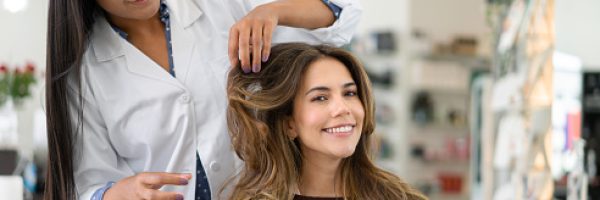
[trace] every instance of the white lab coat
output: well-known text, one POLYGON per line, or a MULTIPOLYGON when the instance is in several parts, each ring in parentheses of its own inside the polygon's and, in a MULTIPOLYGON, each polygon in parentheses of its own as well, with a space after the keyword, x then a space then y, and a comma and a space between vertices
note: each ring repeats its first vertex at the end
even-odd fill
MULTIPOLYGON (((235 154, 231 146, 226 124, 226 75, 230 66, 227 53, 228 29, 256 6, 270 1, 239 0, 167 0, 171 16, 171 28, 175 78, 116 33, 102 16, 96 20, 88 47, 82 62, 82 91, 84 99, 83 125, 76 148, 75 179, 80 199, 89 199, 95 191, 110 181, 116 181, 141 172, 186 172, 194 175, 187 186, 166 186, 163 190, 183 192, 185 199, 193 199, 196 186, 196 151, 200 155, 210 186, 213 199, 224 199, 230 191, 230 185, 224 190, 224 194, 219 198, 219 190, 240 168, 242 163, 235 154)), ((343 9, 340 17, 332 26, 311 31, 284 27, 279 27, 275 32, 273 42, 302 41, 312 43, 331 43, 339 45, 349 42, 360 17, 361 8, 357 0, 339 0, 334 2, 343 9)))

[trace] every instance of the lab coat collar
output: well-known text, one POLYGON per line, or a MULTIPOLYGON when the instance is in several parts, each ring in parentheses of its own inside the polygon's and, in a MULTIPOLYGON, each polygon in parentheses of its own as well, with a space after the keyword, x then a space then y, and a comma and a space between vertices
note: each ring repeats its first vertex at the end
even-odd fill
POLYGON ((125 60, 128 71, 134 74, 153 79, 170 84, 176 87, 181 88, 185 88, 165 70, 161 68, 158 64, 145 55, 141 51, 131 44, 123 40, 123 47, 125 54, 125 60))
POLYGON ((185 81, 189 70, 193 65, 192 60, 195 51, 196 41, 194 36, 190 30, 185 30, 178 20, 171 19, 170 27, 171 29, 171 38, 173 54, 174 68, 177 79, 173 78, 167 71, 162 69, 158 64, 153 61, 142 52, 130 43, 122 39, 120 40, 121 42, 122 49, 125 55, 128 70, 133 73, 165 82, 183 89, 185 87, 177 80, 185 81))
MULTIPOLYGON (((116 34, 104 16, 97 16, 93 29, 95 36, 92 42, 93 49, 96 57, 101 62, 110 60, 120 56, 124 55, 123 47, 120 42, 120 36, 116 34)), ((170 12, 171 20, 177 20, 185 28, 191 26, 203 13, 197 4, 190 0, 166 0, 169 10, 174 10, 174 12, 170 12)))
POLYGON ((125 56, 125 60, 127 68, 130 72, 139 75, 150 78, 167 83, 184 90, 185 88, 180 81, 185 81, 189 69, 193 64, 191 61, 192 55, 194 55, 194 49, 196 42, 192 34, 187 31, 179 24, 177 20, 171 20, 171 39, 173 51, 174 67, 177 79, 175 78, 165 70, 130 43, 122 39, 120 41, 125 56))
MULTIPOLYGON (((108 22, 103 16, 99 16, 95 22, 91 39, 91 44, 97 61, 102 62, 112 60, 118 57, 128 55, 128 69, 132 72, 142 75, 164 80, 173 78, 169 76, 165 77, 162 71, 147 71, 144 66, 140 68, 140 63, 145 63, 141 66, 156 65, 157 64, 147 58, 139 58, 143 53, 138 50, 117 34, 108 22)), ((186 0, 178 0, 174 1, 167 1, 170 10, 175 10, 171 14, 171 36, 176 75, 179 79, 185 81, 188 71, 192 64, 191 60, 196 42, 193 34, 185 30, 186 25, 192 25, 194 21, 185 21, 188 20, 194 20, 198 19, 201 13, 198 7, 192 1, 186 0), (182 17, 184 13, 188 13, 193 11, 197 17, 182 17), (180 14, 179 9, 184 10, 180 14)), ((172 80, 168 80, 170 83, 172 80)))
POLYGON ((123 48, 120 41, 121 39, 119 35, 110 27, 110 25, 104 16, 98 16, 94 25, 91 40, 92 47, 95 55, 98 61, 102 62, 114 59, 115 58, 124 55, 123 48))
POLYGON ((186 28, 193 24, 193 22, 197 20, 203 13, 196 1, 188 0, 166 0, 166 2, 170 10, 175 10, 175 12, 170 12, 171 16, 173 16, 182 24, 184 28, 186 28))

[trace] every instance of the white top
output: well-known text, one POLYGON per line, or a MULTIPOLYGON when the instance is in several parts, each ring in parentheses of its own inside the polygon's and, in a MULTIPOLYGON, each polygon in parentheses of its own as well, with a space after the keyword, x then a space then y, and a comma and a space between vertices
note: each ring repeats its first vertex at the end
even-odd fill
MULTIPOLYGON (((82 62, 82 80, 81 89, 84 100, 83 125, 76 148, 75 179, 80 199, 89 199, 95 191, 110 181, 116 181, 141 172, 161 172, 192 173, 193 177, 187 186, 165 186, 161 190, 182 192, 187 199, 194 199, 196 168, 196 150, 200 156, 209 181, 213 199, 221 199, 228 196, 231 184, 220 197, 218 193, 228 179, 235 176, 242 164, 233 151, 227 131, 226 118, 226 76, 230 65, 227 52, 228 31, 231 26, 256 6, 271 1, 247 0, 167 0, 170 15, 175 78, 115 32, 104 18, 97 18, 93 28, 93 33, 82 62)), ((273 43, 300 41, 311 43, 329 43, 340 45, 349 42, 361 15, 361 7, 357 0, 332 1, 343 9, 339 19, 330 27, 312 30, 278 27, 273 35, 273 43)))

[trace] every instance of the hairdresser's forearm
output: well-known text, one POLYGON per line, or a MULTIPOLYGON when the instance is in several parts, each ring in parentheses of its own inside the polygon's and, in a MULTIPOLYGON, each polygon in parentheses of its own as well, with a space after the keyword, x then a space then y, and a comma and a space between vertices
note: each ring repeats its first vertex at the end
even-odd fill
POLYGON ((278 15, 278 25, 300 28, 313 29, 327 27, 333 24, 335 20, 333 13, 321 0, 279 0, 264 6, 271 6, 278 15))

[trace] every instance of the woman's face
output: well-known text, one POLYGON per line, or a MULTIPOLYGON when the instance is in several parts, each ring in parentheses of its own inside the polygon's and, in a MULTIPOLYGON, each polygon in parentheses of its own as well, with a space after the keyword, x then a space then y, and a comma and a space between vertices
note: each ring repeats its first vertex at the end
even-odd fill
POLYGON ((350 73, 343 63, 331 57, 324 57, 311 64, 303 76, 300 89, 296 94, 294 101, 293 115, 290 125, 292 137, 297 137, 300 143, 303 157, 320 158, 326 157, 330 159, 339 159, 347 157, 353 154, 356 146, 360 138, 363 124, 364 112, 363 106, 358 96, 357 86, 352 78, 350 73))
POLYGON ((97 0, 97 3, 109 14, 113 17, 123 18, 124 19, 145 20, 150 18, 157 14, 160 4, 160 0, 97 0))

